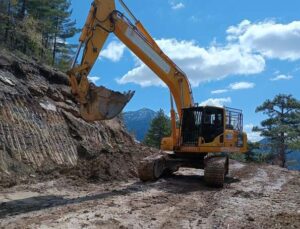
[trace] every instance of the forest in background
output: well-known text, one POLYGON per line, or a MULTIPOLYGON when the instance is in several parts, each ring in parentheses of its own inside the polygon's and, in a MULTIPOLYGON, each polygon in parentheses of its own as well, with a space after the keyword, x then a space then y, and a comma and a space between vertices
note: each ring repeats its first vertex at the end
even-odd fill
POLYGON ((79 31, 76 27, 76 21, 71 19, 72 10, 71 7, 71 2, 68 0, 53 0, 49 1, 41 0, 0 0, 0 44, 2 47, 15 52, 24 54, 37 60, 53 66, 64 71, 69 67, 72 59, 74 45, 68 43, 67 39, 74 36, 79 31))

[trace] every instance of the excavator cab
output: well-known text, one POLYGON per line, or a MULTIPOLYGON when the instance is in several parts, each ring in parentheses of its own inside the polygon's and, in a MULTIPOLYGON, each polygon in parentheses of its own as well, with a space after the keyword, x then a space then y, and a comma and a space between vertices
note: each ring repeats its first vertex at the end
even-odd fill
POLYGON ((198 152, 204 152, 208 151, 213 152, 222 151, 224 146, 231 150, 231 152, 246 152, 246 147, 247 137, 245 133, 243 133, 243 115, 241 110, 225 107, 225 108, 209 106, 197 106, 199 107, 186 108, 182 110, 182 114, 180 136, 180 149, 185 148, 191 149, 193 147, 198 149, 198 152))
POLYGON ((206 143, 212 142, 215 138, 224 132, 224 108, 204 106, 206 107, 199 106, 201 107, 196 107, 183 109, 182 125, 181 136, 183 146, 198 146, 199 142, 199 138, 203 138, 206 143))

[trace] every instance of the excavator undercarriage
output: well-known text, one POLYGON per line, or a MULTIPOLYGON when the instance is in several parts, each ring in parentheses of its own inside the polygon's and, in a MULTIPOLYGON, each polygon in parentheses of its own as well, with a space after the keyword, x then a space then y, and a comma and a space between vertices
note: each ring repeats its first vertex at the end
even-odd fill
POLYGON ((215 187, 223 187, 225 177, 228 173, 229 167, 229 162, 228 155, 221 154, 217 155, 203 154, 204 155, 182 154, 160 152, 159 154, 153 155, 143 159, 140 163, 138 169, 138 174, 140 179, 145 182, 148 181, 154 181, 162 177, 170 175, 179 170, 180 167, 195 168, 200 169, 204 169, 204 178, 205 182, 208 186, 215 187))

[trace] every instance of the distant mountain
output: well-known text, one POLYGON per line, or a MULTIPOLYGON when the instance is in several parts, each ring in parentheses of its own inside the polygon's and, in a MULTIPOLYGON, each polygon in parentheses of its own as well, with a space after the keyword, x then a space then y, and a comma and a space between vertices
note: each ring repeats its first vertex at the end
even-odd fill
POLYGON ((124 123, 126 128, 129 132, 134 134, 135 138, 139 141, 143 141, 145 137, 150 126, 151 122, 156 115, 158 113, 150 109, 144 108, 137 111, 124 112, 123 115, 124 123))

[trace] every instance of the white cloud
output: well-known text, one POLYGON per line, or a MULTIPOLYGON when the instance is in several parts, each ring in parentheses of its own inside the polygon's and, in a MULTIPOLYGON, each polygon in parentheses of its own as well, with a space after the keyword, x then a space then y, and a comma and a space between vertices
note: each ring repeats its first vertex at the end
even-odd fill
POLYGON ((227 36, 227 40, 230 41, 235 41, 239 39, 239 36, 246 32, 247 28, 251 25, 251 22, 248 20, 243 20, 241 23, 236 26, 231 26, 226 30, 227 36))
POLYGON ((201 106, 209 105, 212 106, 222 107, 225 105, 223 104, 230 103, 231 103, 231 98, 229 97, 225 98, 210 98, 205 101, 201 102, 200 105, 201 106))
MULTIPOLYGON (((188 77, 192 86, 197 87, 200 83, 224 78, 230 75, 246 75, 259 73, 263 71, 265 67, 265 61, 261 55, 253 54, 241 50, 239 46, 235 45, 230 45, 222 47, 212 46, 207 49, 201 47, 193 41, 179 41, 175 39, 161 39, 156 41, 162 49, 177 65, 181 67, 188 77)), ((121 84, 130 83, 135 83, 144 86, 157 86, 163 84, 153 72, 141 62, 139 62, 140 64, 135 68, 131 70, 122 77, 116 81, 121 84)))
POLYGON ((95 84, 99 79, 100 81, 100 77, 96 76, 88 76, 88 79, 95 84))
POLYGON ((189 21, 196 23, 201 21, 200 17, 193 15, 189 17, 189 21))
POLYGON ((254 126, 251 122, 250 124, 247 124, 243 127, 247 130, 252 130, 254 126))
POLYGON ((259 135, 262 133, 258 132, 253 132, 252 130, 254 126, 252 123, 250 124, 248 124, 244 126, 244 129, 247 134, 248 140, 252 142, 257 142, 263 139, 263 137, 259 135))
POLYGON ((183 8, 186 6, 181 2, 177 2, 177 3, 173 1, 170 1, 171 8, 174 10, 178 10, 183 8))
POLYGON ((260 132, 256 132, 250 131, 251 132, 247 132, 247 137, 249 141, 254 142, 258 142, 264 138, 261 136, 260 137, 260 132))
POLYGON ((300 67, 298 66, 294 68, 296 69, 293 70, 293 72, 299 72, 300 71, 300 67))
POLYGON ((289 80, 294 78, 292 77, 294 76, 281 74, 275 77, 270 79, 272 81, 285 80, 289 80))
POLYGON ((56 37, 56 42, 61 44, 65 44, 65 45, 69 44, 66 40, 59 37, 56 37))
POLYGON ((125 45, 122 44, 122 43, 115 41, 113 41, 108 44, 108 46, 104 50, 100 52, 100 54, 99 58, 105 58, 110 60, 114 62, 118 62, 122 57, 124 53, 125 49, 125 45))
POLYGON ((258 52, 268 58, 275 58, 283 60, 292 60, 292 61, 300 59, 300 21, 294 21, 288 24, 280 24, 273 21, 268 21, 257 23, 252 23, 248 20, 244 20, 238 25, 229 27, 227 31, 227 40, 231 42, 238 42, 241 47, 252 52, 258 52))
POLYGON ((141 87, 156 86, 164 86, 164 84, 148 67, 144 64, 140 62, 140 65, 127 72, 124 76, 119 79, 117 79, 117 83, 122 84, 130 83, 134 83, 140 85, 141 87))
MULTIPOLYGON (((268 58, 275 58, 283 60, 295 60, 300 59, 300 21, 295 21, 288 24, 279 24, 272 21, 266 21, 257 23, 253 23, 247 20, 243 20, 239 25, 229 27, 226 32, 228 43, 224 45, 217 44, 213 42, 206 48, 201 47, 194 41, 170 39, 160 39, 156 41, 162 49, 187 75, 193 87, 197 87, 201 83, 215 80, 219 80, 231 75, 246 75, 257 74, 263 72, 268 58)), ((163 85, 160 79, 147 67, 142 62, 138 62, 137 66, 129 71, 116 81, 121 84, 134 83, 143 86, 159 86, 163 85)), ((244 89, 254 87, 254 83, 252 86, 238 85, 229 87, 229 90, 238 90, 235 88, 244 89)), ((213 94, 221 93, 219 89, 213 94)))
POLYGON ((235 82, 237 83, 233 83, 229 85, 229 88, 232 90, 238 90, 247 89, 254 88, 255 86, 255 84, 251 82, 235 82))
POLYGON ((221 89, 217 90, 211 91, 212 94, 220 94, 228 92, 228 90, 226 89, 221 89))
POLYGON ((220 94, 228 92, 234 90, 240 90, 254 88, 255 86, 255 84, 251 82, 238 82, 230 84, 227 88, 229 89, 222 89, 211 91, 212 94, 220 94))

